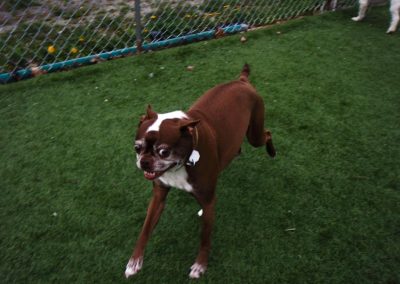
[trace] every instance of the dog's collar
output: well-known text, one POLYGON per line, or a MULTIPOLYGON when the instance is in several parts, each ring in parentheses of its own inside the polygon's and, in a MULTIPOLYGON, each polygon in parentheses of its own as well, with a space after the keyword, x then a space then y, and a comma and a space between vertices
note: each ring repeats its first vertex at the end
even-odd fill
POLYGON ((186 163, 186 165, 193 166, 198 162, 200 158, 200 154, 196 149, 198 145, 199 136, 197 127, 195 125, 192 136, 193 142, 193 149, 191 154, 188 159, 186 163))

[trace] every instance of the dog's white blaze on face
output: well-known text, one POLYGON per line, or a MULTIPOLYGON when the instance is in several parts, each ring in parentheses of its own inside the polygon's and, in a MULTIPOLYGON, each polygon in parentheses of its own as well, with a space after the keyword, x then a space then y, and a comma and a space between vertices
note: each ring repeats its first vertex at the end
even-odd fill
POLYGON ((191 184, 187 181, 188 175, 184 166, 176 170, 172 169, 166 172, 161 176, 159 178, 162 183, 168 186, 174 187, 183 190, 187 192, 192 192, 193 188, 191 184))
POLYGON ((180 111, 176 111, 172 112, 163 114, 157 114, 157 118, 155 122, 148 128, 146 132, 155 131, 159 131, 161 123, 165 120, 168 119, 172 119, 177 118, 179 119, 188 118, 186 114, 184 112, 180 111))

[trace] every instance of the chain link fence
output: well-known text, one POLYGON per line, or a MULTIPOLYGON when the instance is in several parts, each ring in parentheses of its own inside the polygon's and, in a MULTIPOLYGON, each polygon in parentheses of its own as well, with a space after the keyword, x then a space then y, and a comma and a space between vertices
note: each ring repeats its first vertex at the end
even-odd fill
POLYGON ((8 0, 1 0, 0 5, 0 81, 5 82, 78 65, 94 63, 112 58, 128 55, 147 50, 215 37, 273 23, 279 20, 287 20, 295 17, 338 8, 355 7, 357 0, 191 0, 187 1, 175 0, 168 1, 162 0, 8 0))

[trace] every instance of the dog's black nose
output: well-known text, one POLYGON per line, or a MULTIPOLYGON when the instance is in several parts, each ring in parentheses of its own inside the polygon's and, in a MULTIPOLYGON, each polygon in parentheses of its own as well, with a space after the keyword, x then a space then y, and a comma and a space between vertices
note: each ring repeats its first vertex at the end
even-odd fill
POLYGON ((151 168, 151 161, 147 159, 141 159, 140 164, 142 169, 145 170, 150 170, 151 168))

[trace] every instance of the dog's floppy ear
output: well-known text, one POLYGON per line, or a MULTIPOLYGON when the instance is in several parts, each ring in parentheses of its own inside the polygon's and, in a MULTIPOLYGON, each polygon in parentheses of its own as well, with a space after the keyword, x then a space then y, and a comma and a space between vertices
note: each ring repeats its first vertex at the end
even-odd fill
POLYGON ((200 121, 201 120, 184 119, 182 120, 180 120, 180 124, 179 125, 180 129, 182 132, 187 131, 191 134, 192 134, 194 129, 196 126, 200 121))
POLYGON ((140 118, 139 125, 139 126, 146 120, 150 119, 157 118, 157 113, 153 111, 151 105, 149 104, 146 110, 146 114, 141 116, 140 118))

